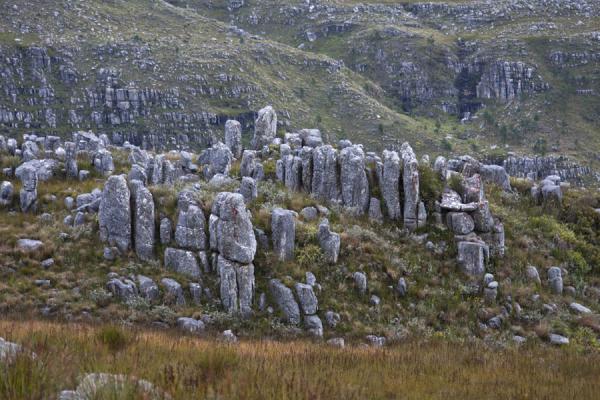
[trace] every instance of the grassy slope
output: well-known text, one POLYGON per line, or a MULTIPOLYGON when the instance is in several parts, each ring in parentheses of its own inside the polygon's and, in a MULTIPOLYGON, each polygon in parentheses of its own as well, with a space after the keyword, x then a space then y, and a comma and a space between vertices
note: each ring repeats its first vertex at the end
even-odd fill
MULTIPOLYGON (((216 398, 227 399, 386 399, 399 397, 409 399, 447 399, 568 398, 595 399, 600 387, 596 378, 600 371, 600 360, 598 354, 586 355, 564 349, 547 349, 531 348, 490 351, 473 344, 456 344, 440 341, 404 343, 384 350, 369 348, 353 347, 342 350, 306 342, 245 342, 232 346, 213 341, 149 331, 128 330, 115 332, 113 328, 36 322, 0 321, 0 336, 20 343, 39 355, 35 362, 21 356, 13 368, 0 367, 0 397, 7 400, 27 399, 32 400, 51 398, 60 390, 75 388, 81 375, 87 372, 123 373, 146 379, 167 391, 175 400, 216 398)), ((102 397, 102 399, 143 399, 130 393, 102 397)))

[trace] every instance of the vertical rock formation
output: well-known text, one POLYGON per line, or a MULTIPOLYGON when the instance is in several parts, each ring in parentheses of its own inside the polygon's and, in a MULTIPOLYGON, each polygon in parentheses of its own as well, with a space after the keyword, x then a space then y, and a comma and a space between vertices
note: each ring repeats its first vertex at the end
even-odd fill
POLYGON ((286 210, 279 208, 273 210, 271 217, 272 234, 273 242, 273 249, 279 260, 284 261, 292 260, 294 258, 295 240, 295 213, 290 210, 286 210))
POLYGON ((134 246, 137 256, 141 259, 147 261, 154 259, 155 231, 155 213, 153 197, 150 191, 142 185, 138 185, 132 193, 133 203, 134 237, 134 246))
POLYGON ((276 136, 277 126, 277 116, 275 111, 271 106, 267 106, 259 111, 255 124, 254 136, 252 140, 252 147, 257 150, 261 150, 264 145, 269 145, 276 136))
POLYGON ((130 248, 131 242, 131 221, 130 192, 124 175, 114 175, 109 177, 105 184, 101 197, 98 216, 99 220, 100 239, 112 246, 116 246, 121 252, 125 252, 130 248))
POLYGON ((401 148, 401 151, 403 163, 403 177, 404 199, 404 225, 408 230, 412 231, 416 229, 418 225, 419 191, 419 178, 418 163, 414 151, 408 143, 404 143, 401 148))
POLYGON ((238 121, 232 120, 227 120, 225 124, 225 145, 230 149, 232 153, 234 158, 239 159, 242 154, 242 130, 241 125, 238 121))
POLYGON ((337 162, 338 156, 337 151, 330 145, 326 145, 317 147, 313 150, 313 165, 312 188, 312 193, 315 198, 325 201, 338 201, 340 197, 339 179, 337 162))
POLYGON ((78 169, 76 153, 76 144, 73 142, 64 142, 65 158, 65 162, 64 160, 66 176, 69 178, 76 179, 78 176, 78 169))
POLYGON ((354 145, 344 148, 340 153, 340 179, 342 199, 342 204, 359 214, 363 214, 368 211, 370 196, 369 187, 369 183, 365 169, 365 158, 363 150, 360 146, 354 145))
POLYGON ((383 150, 383 170, 381 184, 381 190, 386 212, 388 218, 395 221, 401 219, 402 217, 400 202, 400 177, 401 171, 400 158, 395 151, 383 150))

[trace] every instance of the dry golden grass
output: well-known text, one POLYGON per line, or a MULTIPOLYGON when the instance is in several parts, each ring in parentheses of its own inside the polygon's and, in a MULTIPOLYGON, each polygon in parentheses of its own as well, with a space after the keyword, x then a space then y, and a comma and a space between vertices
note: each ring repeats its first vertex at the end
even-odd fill
POLYGON ((79 376, 87 372, 123 373, 150 380, 177 399, 390 399, 395 398, 418 399, 573 399, 596 399, 600 389, 600 354, 585 355, 566 349, 541 347, 501 350, 493 350, 470 344, 453 344, 446 341, 411 342, 382 349, 355 346, 339 349, 306 341, 281 342, 265 341, 243 341, 236 345, 229 345, 212 340, 183 336, 170 332, 116 330, 112 328, 33 321, 1 321, 0 336, 20 343, 38 354, 36 361, 19 360, 13 367, 0 366, 0 399, 52 399, 60 389, 75 388, 79 376))

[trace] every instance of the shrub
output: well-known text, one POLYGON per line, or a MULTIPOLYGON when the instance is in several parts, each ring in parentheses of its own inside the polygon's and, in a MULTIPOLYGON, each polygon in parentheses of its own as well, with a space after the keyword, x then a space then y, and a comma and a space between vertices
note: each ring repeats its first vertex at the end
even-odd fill
POLYGON ((128 344, 130 340, 127 334, 120 328, 116 326, 111 325, 107 325, 99 329, 96 335, 97 340, 101 343, 109 348, 109 350, 115 352, 124 349, 128 344))
POLYGON ((419 165, 420 185, 420 193, 429 210, 433 210, 435 202, 441 196, 443 189, 443 184, 437 173, 428 165, 419 165))

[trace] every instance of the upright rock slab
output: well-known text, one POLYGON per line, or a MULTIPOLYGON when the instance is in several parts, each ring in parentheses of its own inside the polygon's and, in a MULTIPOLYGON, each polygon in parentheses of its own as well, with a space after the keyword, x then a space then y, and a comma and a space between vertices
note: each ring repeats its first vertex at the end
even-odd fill
POLYGON ((112 246, 116 246, 121 252, 125 252, 130 248, 131 242, 131 217, 130 192, 124 175, 113 175, 108 178, 104 187, 101 197, 99 209, 99 223, 100 239, 112 246))
POLYGON ((202 210, 197 206, 192 204, 187 206, 187 210, 181 209, 179 213, 178 220, 175 232, 175 240, 180 247, 193 250, 207 250, 206 220, 202 210))
POLYGON ((340 153, 340 159, 341 169, 340 176, 342 200, 342 204, 358 214, 364 214, 368 211, 370 196, 369 183, 365 169, 365 158, 363 150, 360 146, 355 145, 344 148, 340 153))
POLYGON ((23 167, 19 176, 21 180, 22 184, 22 188, 20 191, 20 205, 22 212, 31 212, 35 211, 37 204, 37 187, 38 179, 37 170, 32 166, 28 165, 23 167))
POLYGON ((271 221, 273 245, 273 249, 280 261, 288 261, 294 259, 295 241, 295 213, 290 210, 286 210, 279 208, 273 210, 271 217, 271 221))
POLYGON ((242 128, 240 122, 233 120, 227 120, 225 124, 225 144, 231 151, 235 159, 239 159, 242 154, 242 128))
POLYGON ((275 111, 271 105, 259 110, 257 118, 255 121, 255 130, 252 142, 252 147, 257 150, 261 150, 264 145, 269 145, 276 136, 277 128, 277 116, 275 111))
POLYGON ((337 152, 331 145, 319 146, 313 150, 313 166, 312 189, 312 193, 315 198, 326 201, 338 201, 340 197, 339 179, 337 162, 338 156, 337 152))
POLYGON ((278 279, 271 279, 269 282, 269 290, 272 298, 283 315, 285 321, 295 325, 299 324, 301 319, 300 309, 294 297, 292 290, 286 286, 278 279))
POLYGON ((331 231, 329 226, 329 222, 327 219, 323 219, 319 225, 319 229, 317 234, 317 238, 322 251, 328 263, 336 264, 339 256, 341 242, 340 235, 331 231))
POLYGON ((404 143, 401 148, 401 151, 403 163, 403 177, 404 199, 404 226, 410 231, 415 230, 418 226, 419 188, 419 179, 418 162, 415 154, 409 143, 404 143))
POLYGON ((475 277, 476 276, 482 276, 485 272, 485 265, 486 261, 489 257, 489 249, 485 244, 474 242, 458 242, 458 263, 462 272, 469 276, 475 277))
POLYGON ((134 245, 137 256, 141 259, 147 261, 154 259, 155 229, 155 213, 153 197, 150 191, 145 186, 138 186, 133 194, 134 204, 134 245))
POLYGON ((242 315, 247 316, 251 315, 255 284, 254 269, 253 264, 244 265, 228 260, 221 256, 218 256, 217 267, 220 279, 220 294, 222 303, 227 312, 232 313, 240 312, 242 315))
POLYGON ((401 219, 402 215, 400 203, 400 179, 401 169, 400 158, 397 152, 393 151, 384 150, 383 155, 383 170, 381 186, 382 195, 385 207, 385 211, 389 219, 396 221, 401 219))

